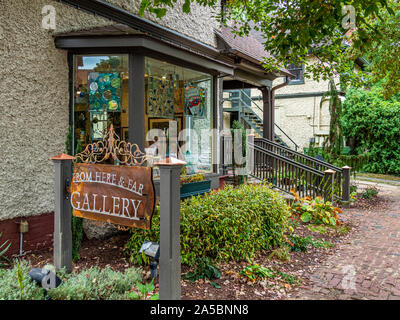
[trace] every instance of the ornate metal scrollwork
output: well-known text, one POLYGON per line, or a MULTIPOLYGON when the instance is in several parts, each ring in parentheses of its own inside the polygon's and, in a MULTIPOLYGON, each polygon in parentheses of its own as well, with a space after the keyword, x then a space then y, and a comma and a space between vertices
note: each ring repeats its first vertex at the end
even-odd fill
POLYGON ((122 165, 133 166, 142 166, 147 161, 146 154, 142 152, 137 144, 133 144, 125 141, 121 141, 119 136, 114 131, 113 125, 112 124, 109 130, 102 140, 88 145, 82 153, 75 155, 76 159, 75 162, 80 160, 84 163, 92 163, 90 164, 102 163, 108 160, 112 159, 122 165))

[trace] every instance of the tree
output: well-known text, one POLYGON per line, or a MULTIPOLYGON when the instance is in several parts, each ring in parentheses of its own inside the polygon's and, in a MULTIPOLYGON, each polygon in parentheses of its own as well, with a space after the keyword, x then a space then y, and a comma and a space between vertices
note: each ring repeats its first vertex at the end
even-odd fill
POLYGON ((342 106, 342 102, 340 98, 339 92, 332 77, 329 81, 329 89, 323 96, 321 100, 320 105, 322 108, 322 104, 326 101, 329 101, 330 121, 330 130, 328 139, 325 140, 323 146, 325 151, 333 158, 337 158, 341 153, 343 149, 344 145, 344 140, 341 125, 342 106))
MULTIPOLYGON (((183 12, 189 13, 192 3, 215 8, 217 12, 215 17, 223 24, 235 21, 234 33, 240 36, 249 34, 252 28, 263 33, 265 49, 272 54, 274 58, 266 58, 264 64, 267 70, 273 71, 283 65, 307 63, 307 55, 312 54, 318 58, 318 64, 308 64, 309 73, 316 80, 327 80, 334 75, 340 75, 342 84, 356 86, 365 85, 367 78, 364 72, 354 72, 354 62, 359 56, 364 56, 376 48, 387 48, 387 46, 380 47, 379 43, 386 37, 386 18, 390 17, 389 29, 394 33, 393 38, 397 39, 399 32, 395 26, 398 13, 395 14, 393 8, 397 9, 397 0, 365 0, 352 0, 348 1, 338 0, 221 0, 224 10, 218 10, 219 0, 184 0, 182 6, 183 12)), ((177 0, 142 0, 139 12, 142 16, 147 9, 161 19, 167 13, 167 9, 177 5, 177 0)), ((400 62, 400 46, 388 51, 395 56, 384 63, 374 63, 373 73, 377 75, 392 75, 396 72, 390 72, 390 61, 396 60, 396 67, 400 62)), ((388 80, 388 86, 400 86, 400 80, 393 84, 394 79, 388 80)), ((381 55, 382 59, 387 59, 389 54, 381 55)), ((391 41, 387 39, 388 46, 391 41)))

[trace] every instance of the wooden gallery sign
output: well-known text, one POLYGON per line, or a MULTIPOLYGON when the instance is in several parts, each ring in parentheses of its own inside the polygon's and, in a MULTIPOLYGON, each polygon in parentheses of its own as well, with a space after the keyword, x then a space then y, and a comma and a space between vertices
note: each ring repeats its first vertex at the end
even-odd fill
POLYGON ((110 223, 132 228, 150 229, 152 217, 155 205, 155 194, 151 168, 134 166, 120 166, 96 164, 84 164, 78 163, 74 165, 74 172, 71 187, 71 203, 74 216, 97 221, 110 223))

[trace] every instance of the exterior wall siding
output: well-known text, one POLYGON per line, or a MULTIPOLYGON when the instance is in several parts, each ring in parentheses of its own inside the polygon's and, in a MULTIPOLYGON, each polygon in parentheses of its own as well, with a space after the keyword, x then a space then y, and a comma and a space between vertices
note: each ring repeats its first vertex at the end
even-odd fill
MULTIPOLYGON (((322 145, 324 139, 329 133, 330 122, 329 103, 325 102, 320 106, 322 96, 316 96, 314 97, 297 97, 280 99, 279 97, 275 99, 275 123, 300 147, 300 151, 304 148, 308 147, 311 138, 315 138, 316 145, 322 145)), ((276 91, 274 95, 286 95, 302 93, 307 93, 326 92, 328 89, 328 81, 316 81, 312 79, 305 79, 305 83, 288 85, 276 91)), ((262 108, 262 99, 258 100, 261 96, 261 92, 256 89, 252 89, 251 93, 252 97, 257 105, 262 108)), ((277 129, 275 129, 276 134, 280 136, 282 140, 286 142, 289 147, 293 147, 293 143, 277 129)), ((279 78, 273 82, 275 86, 284 82, 284 78, 279 78)), ((252 109, 262 118, 262 112, 254 106, 252 109)), ((310 56, 309 63, 316 63, 316 59, 310 56)))
MULTIPOLYGON (((0 221, 22 217, 35 216, 54 211, 53 178, 53 164, 48 158, 65 151, 65 143, 69 120, 69 72, 67 51, 56 49, 54 45, 53 31, 46 30, 41 27, 42 17, 42 8, 46 5, 53 5, 56 10, 56 33, 89 29, 93 27, 110 25, 114 22, 81 11, 56 1, 46 0, 22 0, 14 1, 0 0, 0 104, 2 111, 0 130, 2 155, 0 162, 0 221)), ((191 15, 183 15, 180 9, 170 9, 166 16, 160 23, 210 45, 216 45, 213 29, 217 24, 210 21, 211 10, 194 7, 191 15)), ((140 1, 109 0, 114 4, 136 13, 140 1)))

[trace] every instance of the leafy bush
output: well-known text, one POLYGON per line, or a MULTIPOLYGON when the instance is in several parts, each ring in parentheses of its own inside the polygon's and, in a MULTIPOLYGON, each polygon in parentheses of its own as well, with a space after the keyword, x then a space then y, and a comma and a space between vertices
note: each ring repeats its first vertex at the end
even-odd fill
POLYGON ((128 299, 132 300, 159 300, 159 294, 152 294, 155 289, 154 283, 153 279, 151 282, 146 284, 142 284, 138 282, 136 283, 137 289, 137 290, 128 293, 127 295, 128 299), (149 298, 150 295, 150 299, 149 298))
POLYGON ((373 186, 369 186, 363 191, 361 195, 363 199, 370 199, 377 196, 378 194, 378 190, 377 188, 373 186))
POLYGON ((317 224, 327 224, 335 226, 340 223, 338 215, 340 213, 342 213, 341 209, 333 206, 331 202, 327 201, 325 202, 321 197, 317 197, 313 199, 309 197, 305 197, 300 199, 298 195, 293 191, 291 192, 295 195, 295 200, 291 207, 291 211, 293 215, 298 215, 303 222, 307 223, 309 222, 317 224))
POLYGON ((181 187, 184 184, 198 182, 204 181, 205 179, 205 178, 203 174, 194 174, 196 175, 181 176, 180 181, 181 187))
MULTIPOLYGON (((195 269, 193 272, 189 272, 184 275, 183 274, 183 279, 188 280, 192 282, 194 282, 201 279, 206 280, 213 280, 218 279, 222 276, 219 270, 216 266, 214 266, 210 258, 206 257, 203 258, 199 259, 199 260, 195 269)), ((210 284, 215 287, 219 289, 219 285, 211 281, 210 284)))
POLYGON ((342 127, 344 135, 352 142, 352 148, 356 154, 362 154, 366 152, 369 154, 368 161, 364 166, 364 170, 368 172, 400 174, 400 144, 397 142, 400 141, 400 95, 393 96, 391 99, 384 100, 381 88, 377 86, 369 90, 360 90, 352 89, 348 90, 344 104, 342 120, 342 127))
POLYGON ((248 278, 250 281, 255 282, 266 278, 270 278, 274 277, 274 273, 271 269, 263 267, 257 264, 247 265, 244 269, 241 270, 239 274, 244 276, 248 278))
MULTIPOLYGON (((181 205, 181 254, 182 262, 192 266, 199 258, 206 257, 220 261, 240 260, 250 258, 263 249, 270 249, 282 243, 284 233, 288 227, 288 218, 290 214, 286 203, 283 197, 266 185, 242 185, 236 188, 229 186, 219 191, 214 191, 204 196, 193 197, 184 201, 181 205)), ((147 263, 148 259, 143 255, 138 253, 144 240, 159 242, 159 234, 160 226, 159 213, 153 217, 153 225, 151 230, 135 230, 126 246, 130 252, 132 261, 139 264, 147 263)))
MULTIPOLYGON (((64 282, 56 289, 47 290, 47 296, 54 300, 115 300, 132 299, 128 295, 132 290, 136 288, 136 284, 141 280, 141 273, 136 269, 128 269, 123 273, 114 271, 109 268, 102 270, 98 268, 92 268, 78 273, 67 274, 64 272, 57 272, 64 282)), ((0 270, 0 300, 17 300, 21 299, 28 300, 43 300, 45 291, 29 278, 28 274, 31 268, 27 262, 23 261, 20 264, 16 263, 13 269, 5 270, 0 270)))
POLYGON ((310 236, 304 237, 300 237, 296 235, 292 235, 288 241, 288 242, 291 247, 291 251, 301 252, 305 252, 307 251, 309 246, 311 246, 315 248, 327 248, 333 246, 332 242, 326 241, 321 241, 314 239, 310 236))
POLYGON ((28 276, 29 270, 30 272, 30 267, 28 263, 24 261, 20 263, 15 263, 13 268, 8 270, 0 269, 0 300, 43 300, 44 296, 44 292, 43 289, 38 287, 28 276), (20 272, 17 271, 20 269, 20 272))

